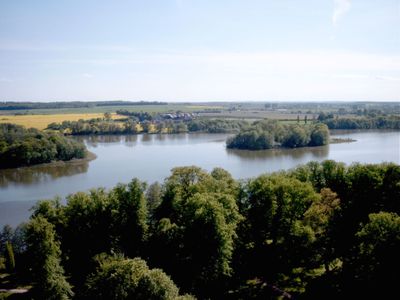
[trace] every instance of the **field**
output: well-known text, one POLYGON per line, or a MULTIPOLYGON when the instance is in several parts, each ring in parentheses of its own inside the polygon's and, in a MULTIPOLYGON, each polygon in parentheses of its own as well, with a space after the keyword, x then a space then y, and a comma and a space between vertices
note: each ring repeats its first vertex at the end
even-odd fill
MULTIPOLYGON (((80 119, 84 119, 101 118, 104 116, 102 113, 88 113, 84 114, 48 114, 38 115, 40 114, 34 115, 0 115, 0 123, 11 123, 24 126, 28 128, 31 127, 39 129, 46 129, 47 125, 54 122, 59 123, 67 120, 70 121, 76 121, 80 119)), ((115 114, 112 114, 112 118, 115 119, 121 118, 121 116, 115 114)))
POLYGON ((118 110, 126 110, 132 112, 136 112, 145 111, 151 113, 164 113, 180 111, 187 112, 200 111, 218 109, 223 109, 223 105, 214 105, 210 104, 204 105, 195 104, 193 105, 186 103, 178 104, 180 103, 172 103, 165 105, 128 105, 106 106, 95 106, 89 107, 69 108, 47 109, 12 110, 0 110, 0 115, 11 115, 18 114, 16 115, 33 114, 47 115, 56 114, 93 114, 91 113, 103 114, 107 112, 115 112, 118 110))

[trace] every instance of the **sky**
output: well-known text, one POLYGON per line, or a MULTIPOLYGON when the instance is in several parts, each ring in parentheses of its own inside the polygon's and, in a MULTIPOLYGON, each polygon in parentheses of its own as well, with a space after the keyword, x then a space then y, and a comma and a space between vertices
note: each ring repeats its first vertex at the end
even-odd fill
POLYGON ((153 0, 131 1, 73 0, 64 1, 44 0, 0 0, 0 101, 140 100, 151 101, 400 101, 400 0, 153 0))

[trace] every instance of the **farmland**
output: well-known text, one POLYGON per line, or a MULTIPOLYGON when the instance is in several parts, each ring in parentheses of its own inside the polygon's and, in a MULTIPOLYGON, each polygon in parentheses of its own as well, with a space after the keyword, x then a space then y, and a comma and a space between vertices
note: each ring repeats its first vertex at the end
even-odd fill
MULTIPOLYGON (((0 115, 0 123, 11 123, 27 127, 31 127, 36 128, 41 130, 46 128, 48 124, 55 122, 58 123, 68 120, 69 121, 78 121, 80 118, 85 120, 95 118, 102 118, 104 115, 101 113, 77 113, 75 114, 46 114, 24 115, 0 115)), ((121 118, 121 116, 112 113, 112 118, 115 119, 121 118)))
POLYGON ((132 112, 136 112, 145 111, 151 113, 165 113, 178 111, 187 112, 210 110, 220 110, 224 108, 222 105, 206 104, 202 105, 198 104, 194 105, 183 103, 171 103, 164 105, 118 105, 96 106, 79 107, 57 108, 46 108, 30 109, 8 110, 0 110, 0 116, 3 115, 15 114, 19 115, 30 114, 39 114, 43 115, 50 114, 90 114, 94 113, 103 114, 106 112, 114 112, 117 110, 126 110, 132 112))

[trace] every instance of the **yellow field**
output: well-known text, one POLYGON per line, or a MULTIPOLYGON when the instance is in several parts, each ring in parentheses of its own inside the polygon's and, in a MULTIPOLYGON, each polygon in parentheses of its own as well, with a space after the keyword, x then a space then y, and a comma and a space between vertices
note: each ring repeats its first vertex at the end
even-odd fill
MULTIPOLYGON (((11 123, 24 126, 28 128, 33 127, 41 130, 46 128, 48 124, 55 122, 58 123, 65 121, 76 121, 80 119, 103 118, 105 114, 99 113, 90 113, 86 114, 63 114, 41 115, 0 115, 0 123, 11 123)), ((118 119, 123 116, 112 114, 112 119, 118 119)))

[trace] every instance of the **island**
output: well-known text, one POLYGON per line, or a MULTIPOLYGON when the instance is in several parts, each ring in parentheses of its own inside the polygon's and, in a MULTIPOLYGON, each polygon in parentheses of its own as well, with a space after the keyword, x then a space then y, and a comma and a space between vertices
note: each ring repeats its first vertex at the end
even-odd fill
POLYGON ((227 148, 235 149, 256 150, 262 150, 274 148, 294 148, 312 146, 320 146, 328 144, 330 138, 328 126, 321 123, 298 125, 300 124, 283 124, 276 121, 264 120, 253 123, 253 125, 241 131, 227 140, 227 148))

